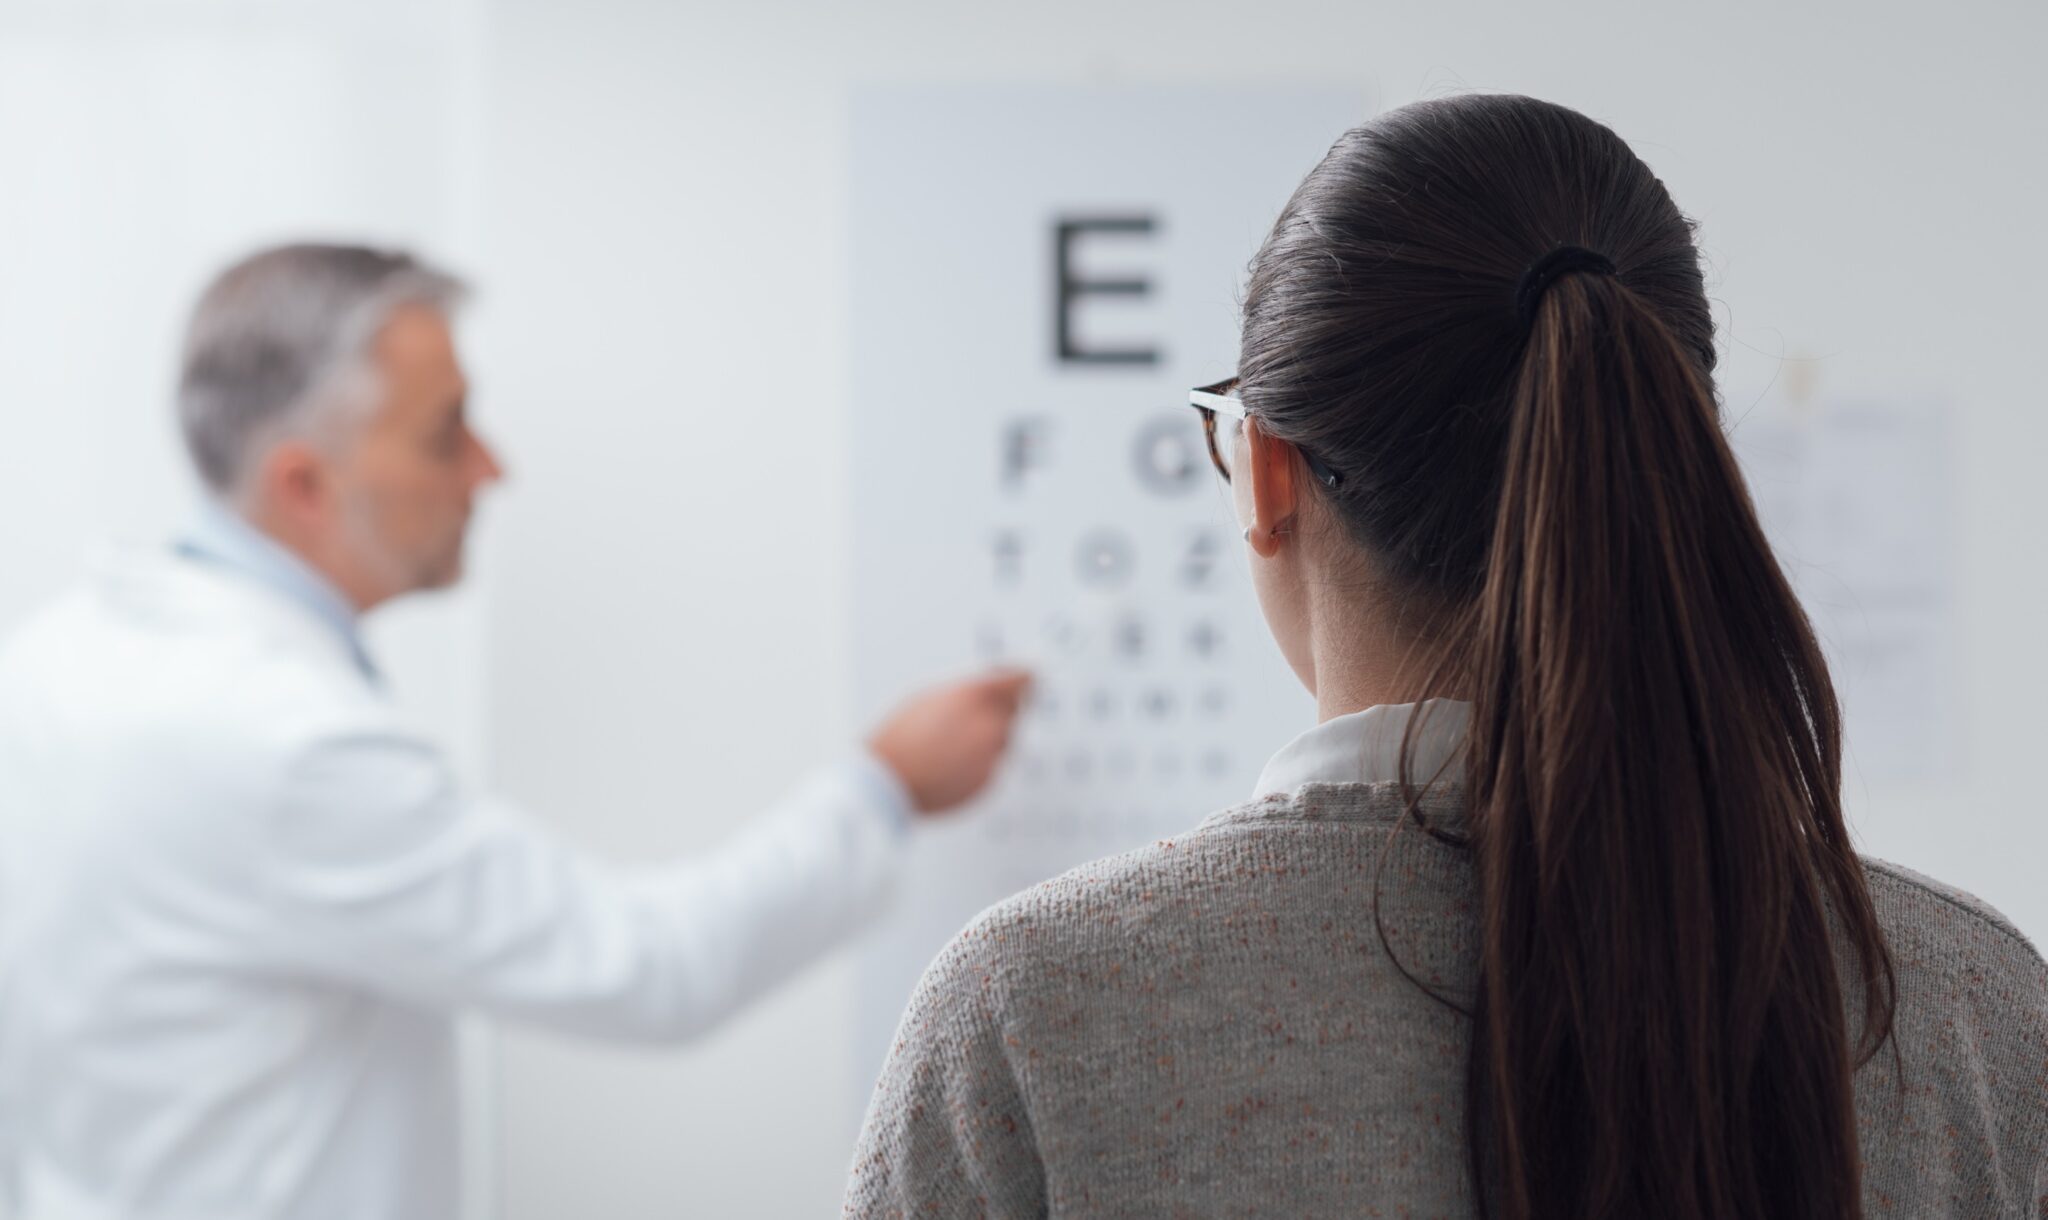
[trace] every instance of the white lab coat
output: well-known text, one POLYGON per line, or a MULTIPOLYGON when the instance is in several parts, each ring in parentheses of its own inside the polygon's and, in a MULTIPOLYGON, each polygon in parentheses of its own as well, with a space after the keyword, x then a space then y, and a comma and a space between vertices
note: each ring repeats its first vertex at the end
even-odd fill
POLYGON ((699 1033, 857 927, 881 904, 900 852, 902 818, 855 761, 819 777, 712 856, 629 872, 585 860, 500 805, 462 792, 436 746, 401 722, 330 628, 287 598, 230 570, 164 552, 129 552, 30 624, 0 657, 0 1099, 17 1151, 24 1220, 452 1220, 458 1207, 454 1015, 465 1008, 598 1037, 669 1041, 699 1033))

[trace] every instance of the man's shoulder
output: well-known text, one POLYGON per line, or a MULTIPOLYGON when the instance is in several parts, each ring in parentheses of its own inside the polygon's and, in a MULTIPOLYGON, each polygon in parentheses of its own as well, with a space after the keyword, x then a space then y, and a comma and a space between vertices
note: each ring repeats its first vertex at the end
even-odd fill
POLYGON ((395 728, 395 712, 335 650, 266 610, 261 598, 176 562, 126 558, 95 569, 29 617, 0 646, 0 718, 11 732, 30 722, 53 732, 147 742, 177 742, 186 750, 290 753, 303 743, 342 731, 395 728))

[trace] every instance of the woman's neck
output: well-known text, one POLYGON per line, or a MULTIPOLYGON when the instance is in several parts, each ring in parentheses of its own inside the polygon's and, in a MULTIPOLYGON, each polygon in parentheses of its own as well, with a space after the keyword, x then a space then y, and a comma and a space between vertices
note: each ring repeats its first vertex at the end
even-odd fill
POLYGON ((1468 698, 1454 675, 1430 682, 1436 634, 1444 625, 1439 616, 1418 614, 1412 605, 1389 604, 1389 600, 1351 589, 1330 592, 1312 599, 1309 634, 1319 724, 1375 705, 1411 703, 1434 697, 1468 698))

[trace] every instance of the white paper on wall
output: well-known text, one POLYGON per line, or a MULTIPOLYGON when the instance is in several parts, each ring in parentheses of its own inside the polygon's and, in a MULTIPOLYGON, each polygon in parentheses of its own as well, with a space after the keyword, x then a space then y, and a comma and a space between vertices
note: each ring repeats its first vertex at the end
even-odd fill
POLYGON ((1005 775, 975 812, 920 836, 893 914, 861 947, 855 1063, 863 1103, 917 977, 953 934, 987 904, 1078 864, 1190 828, 1210 812, 1245 799, 1270 752, 1313 723, 1313 705, 1278 655, 1256 607, 1230 503, 1210 464, 1186 390, 1232 372, 1244 268, 1292 189, 1344 129, 1365 117, 1362 98, 1339 91, 935 87, 870 91, 856 97, 852 138, 853 610, 857 698, 863 714, 878 715, 911 684, 1001 658, 1032 664, 1041 682, 1005 775))
POLYGON ((1847 783, 1941 780, 1957 768, 1959 742, 1955 639, 1950 412, 1933 403, 1801 396, 1797 402, 1766 398, 1733 420, 1729 432, 1772 543, 1820 637, 1843 708, 1847 783))

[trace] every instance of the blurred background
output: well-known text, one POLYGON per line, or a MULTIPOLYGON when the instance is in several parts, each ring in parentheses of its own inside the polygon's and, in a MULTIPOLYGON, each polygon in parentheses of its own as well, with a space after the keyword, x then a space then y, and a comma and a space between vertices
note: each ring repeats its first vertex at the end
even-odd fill
MULTIPOLYGON (((194 503, 168 402, 182 313, 214 268, 263 241, 314 235, 411 245, 469 274, 481 290, 464 332, 479 422, 512 474, 485 512, 471 578, 462 591, 381 614, 373 639, 400 696, 440 731, 470 775, 597 853, 628 860, 705 848, 860 733, 881 695, 937 674, 862 671, 858 604, 917 603, 918 589, 866 586, 855 559, 875 441, 855 409, 861 309, 856 100, 910 84, 992 105, 986 85, 1025 86, 1017 98, 1186 86, 1357 99, 1320 133, 1289 130, 1284 173, 1264 168, 1245 204, 1269 220, 1321 145, 1377 110, 1458 90, 1523 91, 1574 106, 1617 128, 1700 223, 1720 325, 1728 418, 1787 554, 1841 663, 1850 700, 1849 808, 1864 849, 1976 891, 2039 942, 2048 936, 2039 745, 2044 728, 2048 412, 2038 362, 2048 311, 2048 79, 2038 69, 2048 10, 2016 0, 1923 4, 1388 3, 1047 0, 1028 6, 811 0, 0 0, 0 630, 52 595, 105 540, 163 535, 194 503)), ((860 952, 846 952, 689 1049, 626 1052, 496 1030, 472 1037, 468 1174, 475 1217, 817 1215, 836 1209, 872 1057, 860 952)), ((1230 302, 1259 233, 1251 226, 1201 287, 1189 372, 1230 367, 1230 302)), ((926 391, 973 406, 994 390, 945 363, 926 391)), ((1195 178, 1231 179, 1241 131, 1219 142, 1195 178)), ((1244 743, 1255 765, 1306 721, 1244 743)), ((949 188, 904 177, 906 200, 949 188)))

